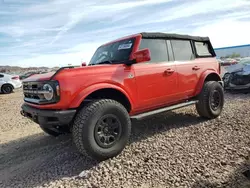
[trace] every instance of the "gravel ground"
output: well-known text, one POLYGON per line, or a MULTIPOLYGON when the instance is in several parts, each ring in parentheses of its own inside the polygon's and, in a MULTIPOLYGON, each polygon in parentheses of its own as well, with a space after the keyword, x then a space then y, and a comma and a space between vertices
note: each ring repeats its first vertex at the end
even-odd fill
POLYGON ((250 168, 250 95, 226 94, 226 104, 222 115, 215 120, 205 121, 197 116, 194 107, 189 107, 156 116, 143 121, 133 122, 132 134, 130 142, 120 156, 99 163, 91 159, 86 155, 82 156, 77 153, 70 136, 65 135, 55 138, 48 136, 39 129, 37 125, 19 115, 20 106, 22 102, 22 93, 18 91, 9 95, 0 95, 0 187, 119 187, 138 187, 142 188, 157 187, 231 187, 238 188, 250 187, 250 181, 241 173, 250 168))

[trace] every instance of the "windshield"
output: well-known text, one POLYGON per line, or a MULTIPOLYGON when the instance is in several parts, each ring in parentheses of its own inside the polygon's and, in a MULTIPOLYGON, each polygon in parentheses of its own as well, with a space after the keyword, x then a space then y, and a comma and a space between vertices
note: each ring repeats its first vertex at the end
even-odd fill
POLYGON ((91 59, 89 65, 92 65, 104 63, 111 63, 109 64, 123 62, 129 60, 130 55, 132 51, 134 44, 135 38, 129 38, 131 39, 127 39, 116 42, 103 46, 99 47, 96 51, 91 59))

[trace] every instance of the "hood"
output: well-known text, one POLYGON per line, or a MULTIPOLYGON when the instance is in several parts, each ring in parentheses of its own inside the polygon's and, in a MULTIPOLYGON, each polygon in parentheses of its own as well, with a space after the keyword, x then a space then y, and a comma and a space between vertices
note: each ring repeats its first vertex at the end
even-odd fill
POLYGON ((102 64, 100 65, 91 66, 77 67, 68 67, 62 68, 56 72, 56 71, 51 72, 43 74, 36 74, 29 77, 23 80, 23 82, 39 81, 43 81, 50 80, 55 74, 57 75, 53 78, 56 79, 63 79, 66 77, 79 77, 79 79, 84 76, 97 75, 104 74, 117 71, 117 68, 120 67, 120 68, 124 66, 121 64, 112 64, 114 65, 106 64, 102 64))
POLYGON ((55 71, 51 72, 50 72, 42 74, 35 74, 23 80, 23 82, 36 81, 41 81, 50 80, 51 78, 55 73, 55 71))
POLYGON ((240 64, 232 65, 226 68, 227 72, 229 73, 233 73, 237 72, 241 74, 242 75, 250 75, 250 64, 242 64, 244 63, 240 64))
POLYGON ((110 74, 111 72, 115 72, 119 70, 120 68, 124 69, 124 68, 123 64, 112 64, 114 65, 106 64, 99 64, 101 65, 88 66, 71 68, 67 68, 63 69, 58 73, 56 74, 55 78, 56 80, 65 79, 65 77, 77 77, 80 79, 82 79, 84 77, 93 76, 97 76, 105 74, 110 74))

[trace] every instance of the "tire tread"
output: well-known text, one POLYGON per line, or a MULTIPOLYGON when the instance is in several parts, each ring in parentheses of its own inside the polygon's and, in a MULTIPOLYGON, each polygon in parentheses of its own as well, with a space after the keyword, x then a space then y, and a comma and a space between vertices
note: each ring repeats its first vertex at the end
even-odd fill
MULTIPOLYGON (((209 98, 210 90, 213 89, 214 86, 216 86, 216 84, 223 89, 221 85, 216 81, 208 81, 206 82, 205 82, 201 92, 198 97, 199 101, 196 105, 196 109, 198 113, 200 116, 208 119, 212 119, 217 117, 218 115, 211 112, 209 105, 209 98)), ((222 108, 224 104, 224 95, 223 93, 222 100, 222 108)))
POLYGON ((99 150, 96 148, 91 148, 91 146, 83 141, 85 136, 89 136, 84 129, 88 122, 90 118, 92 118, 95 113, 106 105, 112 104, 123 110, 126 117, 128 123, 129 133, 130 135, 131 128, 131 124, 130 119, 128 113, 126 109, 123 105, 116 101, 111 99, 99 99, 89 103, 80 110, 77 115, 75 119, 72 131, 73 140, 78 150, 81 154, 85 154, 85 152, 86 152, 92 156, 97 159, 102 160, 109 158, 109 156, 107 156, 99 150))

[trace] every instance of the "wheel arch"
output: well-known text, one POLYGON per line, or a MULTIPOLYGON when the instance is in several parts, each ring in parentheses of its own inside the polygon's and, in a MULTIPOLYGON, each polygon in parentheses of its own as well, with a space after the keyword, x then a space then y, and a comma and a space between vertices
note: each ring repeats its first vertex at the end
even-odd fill
POLYGON ((219 83, 223 85, 221 77, 217 72, 210 70, 206 71, 205 71, 200 78, 199 82, 198 83, 195 91, 195 95, 193 96, 197 96, 201 91, 203 86, 206 81, 216 81, 221 82, 219 83))
POLYGON ((2 86, 6 85, 10 85, 14 90, 14 86, 10 83, 7 82, 1 85, 1 89, 2 87, 2 86))
POLYGON ((103 99, 101 98, 111 99, 115 100, 123 105, 127 110, 129 113, 133 108, 133 104, 130 97, 129 96, 123 89, 117 86, 110 84, 104 84, 106 85, 100 84, 102 85, 95 85, 87 88, 81 91, 78 95, 71 103, 70 109, 71 108, 80 108, 85 105, 86 105, 86 103, 90 102, 96 99, 103 99))

